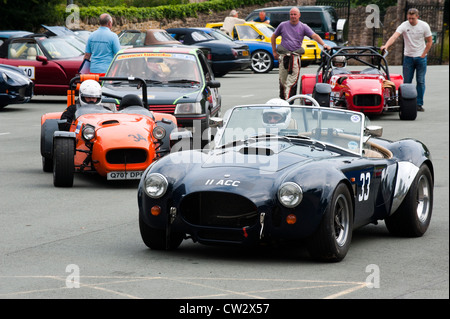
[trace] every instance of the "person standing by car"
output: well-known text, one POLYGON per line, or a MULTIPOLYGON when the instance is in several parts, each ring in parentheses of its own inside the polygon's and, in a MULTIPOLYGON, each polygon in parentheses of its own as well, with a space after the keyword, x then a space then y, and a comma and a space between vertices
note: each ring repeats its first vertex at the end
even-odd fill
POLYGON ((272 49, 274 58, 279 60, 279 74, 280 98, 285 100, 297 93, 298 79, 300 74, 301 62, 300 60, 301 56, 304 52, 302 45, 303 38, 307 36, 322 45, 325 50, 331 50, 330 46, 324 43, 321 37, 315 33, 309 26, 301 22, 300 21, 300 12, 297 7, 293 7, 290 11, 290 20, 282 22, 276 29, 271 38, 272 49), (276 46, 276 39, 279 35, 282 37, 280 45, 276 46))
POLYGON ((429 24, 419 19, 419 11, 414 8, 408 9, 407 20, 400 25, 389 39, 384 46, 381 46, 381 50, 387 50, 396 40, 402 34, 404 41, 404 48, 403 71, 404 83, 412 83, 415 71, 416 73, 417 107, 419 111, 424 111, 423 105, 425 101, 423 101, 425 89, 425 78, 427 67, 427 55, 432 45, 432 33, 429 24))
POLYGON ((117 34, 111 31, 113 20, 109 14, 105 13, 100 15, 100 27, 90 35, 86 44, 85 57, 86 60, 90 60, 90 73, 95 73, 104 76, 108 69, 115 55, 120 49, 120 43, 117 34))
POLYGON ((254 22, 258 22, 270 24, 270 20, 266 15, 265 11, 260 11, 259 13, 259 17, 253 20, 254 22))
POLYGON ((234 10, 231 10, 229 16, 224 19, 223 27, 222 27, 225 32, 229 35, 231 36, 233 29, 235 24, 242 24, 246 22, 244 19, 242 19, 238 18, 238 11, 234 10))

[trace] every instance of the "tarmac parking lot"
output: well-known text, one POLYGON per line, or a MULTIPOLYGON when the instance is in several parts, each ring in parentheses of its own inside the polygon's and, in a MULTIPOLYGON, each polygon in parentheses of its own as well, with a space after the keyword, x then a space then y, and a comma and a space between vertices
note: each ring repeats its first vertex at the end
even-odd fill
MULTIPOLYGON (((204 246, 189 240, 183 242, 177 251, 150 251, 141 240, 138 227, 137 182, 111 183, 95 176, 76 175, 73 188, 53 188, 51 173, 42 172, 40 150, 40 116, 45 113, 65 110, 65 97, 36 96, 29 104, 10 105, 0 111, 0 299, 57 299, 61 298, 126 299, 338 299, 449 299, 449 67, 444 66, 428 66, 424 113, 419 113, 416 121, 401 121, 396 112, 373 118, 372 123, 384 127, 383 137, 393 140, 409 137, 418 139, 425 143, 431 151, 435 172, 434 207, 430 228, 422 238, 397 238, 390 235, 383 222, 356 230, 349 253, 342 262, 329 264, 312 262, 303 246, 261 247, 250 250, 238 248, 204 246)), ((264 103, 270 99, 278 96, 278 75, 276 69, 267 74, 254 74, 249 71, 232 72, 221 78, 222 114, 229 108, 238 104, 264 103)), ((310 66, 301 72, 315 72, 317 66, 310 66)), ((401 67, 393 66, 390 73, 401 73, 401 67)))

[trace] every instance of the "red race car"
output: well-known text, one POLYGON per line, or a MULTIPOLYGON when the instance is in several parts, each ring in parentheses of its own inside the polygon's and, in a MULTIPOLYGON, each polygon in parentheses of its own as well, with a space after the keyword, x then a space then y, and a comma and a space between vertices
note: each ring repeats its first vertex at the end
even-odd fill
POLYGON ((322 51, 322 62, 318 69, 316 74, 306 74, 301 77, 301 93, 311 95, 318 101, 321 106, 342 108, 374 115, 392 111, 398 112, 401 120, 415 120, 417 115, 417 92, 414 84, 403 83, 403 77, 399 74, 390 74, 386 59, 387 51, 383 56, 379 52, 379 48, 373 47, 333 47, 330 52, 322 51), (357 70, 349 70, 346 65, 350 62, 357 62, 351 65, 361 65, 366 68, 357 70))
MULTIPOLYGON (((146 168, 157 159, 169 153, 171 148, 170 134, 177 126, 176 118, 172 115, 152 112, 147 108, 147 101, 143 101, 139 96, 131 94, 123 98, 118 111, 115 107, 109 108, 103 104, 87 104, 79 106, 76 111, 74 120, 71 124, 61 119, 62 112, 46 113, 41 118, 41 153, 44 172, 53 172, 54 187, 72 187, 75 172, 97 173, 109 180, 122 180, 139 179, 146 168)), ((142 95, 145 100, 147 96, 145 81, 139 78, 99 77, 95 75, 82 75, 71 80, 70 85, 71 89, 68 95, 68 105, 75 104, 76 91, 82 81, 93 79, 97 81, 107 80, 114 81, 127 81, 142 88, 142 95)))
POLYGON ((33 34, 22 37, 15 37, 7 39, 0 47, 0 64, 12 65, 23 69, 28 77, 35 83, 34 91, 35 95, 65 95, 69 87, 70 80, 77 75, 80 66, 83 60, 84 52, 80 49, 68 43, 64 38, 56 36, 48 36, 41 34, 33 34))

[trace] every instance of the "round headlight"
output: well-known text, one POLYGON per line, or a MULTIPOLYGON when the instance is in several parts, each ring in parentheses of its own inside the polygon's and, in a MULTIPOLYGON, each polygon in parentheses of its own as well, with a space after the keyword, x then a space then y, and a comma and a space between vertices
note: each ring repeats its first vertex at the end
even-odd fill
POLYGON ((153 130, 152 134, 156 139, 160 140, 164 138, 166 134, 166 132, 164 128, 159 126, 156 126, 153 130))
POLYGON ((288 208, 293 208, 300 204, 302 200, 303 196, 303 192, 301 188, 298 184, 291 182, 287 182, 283 184, 279 187, 278 194, 278 198, 282 205, 288 208))
POLYGON ((145 191, 149 197, 154 198, 159 198, 163 196, 166 192, 167 191, 168 183, 167 179, 162 175, 158 173, 153 173, 148 175, 145 179, 144 188, 145 186, 145 191))
POLYGON ((82 131, 82 135, 84 140, 89 141, 94 138, 95 134, 95 128, 93 126, 89 125, 85 125, 82 131))

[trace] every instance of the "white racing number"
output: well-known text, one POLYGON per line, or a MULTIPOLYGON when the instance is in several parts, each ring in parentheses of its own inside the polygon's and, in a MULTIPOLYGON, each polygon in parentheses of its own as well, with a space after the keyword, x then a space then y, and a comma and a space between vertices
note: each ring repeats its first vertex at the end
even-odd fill
POLYGON ((361 173, 360 178, 361 183, 362 181, 361 192, 358 197, 358 200, 361 201, 366 201, 369 197, 370 187, 371 177, 371 173, 369 172, 365 172, 367 173, 361 173))

